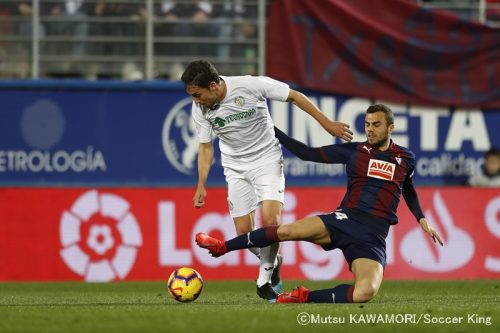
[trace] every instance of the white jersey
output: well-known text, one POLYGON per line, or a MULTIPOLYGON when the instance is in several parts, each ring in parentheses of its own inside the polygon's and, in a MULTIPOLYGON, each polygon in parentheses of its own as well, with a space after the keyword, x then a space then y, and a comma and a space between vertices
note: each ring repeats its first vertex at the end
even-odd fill
POLYGON ((264 76, 221 76, 227 87, 226 95, 219 105, 210 109, 201 106, 193 102, 192 113, 198 135, 199 142, 204 143, 210 142, 215 135, 220 139, 221 161, 224 167, 242 168, 246 169, 250 166, 259 166, 281 158, 282 154, 279 143, 274 134, 274 125, 270 116, 266 100, 267 98, 285 102, 288 97, 290 89, 287 84, 264 76))

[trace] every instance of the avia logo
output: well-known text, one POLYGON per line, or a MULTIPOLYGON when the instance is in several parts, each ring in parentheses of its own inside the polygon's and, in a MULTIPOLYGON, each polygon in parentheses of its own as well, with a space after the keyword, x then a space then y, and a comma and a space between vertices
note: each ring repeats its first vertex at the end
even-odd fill
POLYGON ((216 125, 220 128, 224 127, 226 122, 226 121, 219 117, 216 117, 214 120, 215 125, 216 125))
POLYGON ((124 279, 128 274, 134 265, 138 249, 142 244, 142 235, 136 219, 130 211, 130 204, 123 198, 114 194, 104 193, 100 194, 95 190, 91 190, 82 194, 72 205, 71 209, 63 212, 60 222, 60 237, 62 248, 60 252, 62 258, 68 268, 89 282, 104 282, 116 279, 124 279))
POLYGON ((448 272, 465 266, 472 258, 475 248, 474 243, 468 233, 454 225, 452 217, 440 193, 436 191, 433 197, 433 209, 426 210, 425 214, 429 223, 434 227, 443 238, 445 245, 442 247, 435 244, 427 234, 418 226, 405 235, 401 243, 401 253, 406 262, 410 262, 419 269, 429 272, 448 272), (433 214, 433 210, 436 212, 438 218, 433 214))
POLYGON ((198 140, 194 124, 191 118, 191 112, 192 98, 188 97, 180 101, 170 109, 164 122, 162 132, 162 142, 165 155, 167 159, 175 169, 184 174, 189 175, 193 175, 195 171, 196 159, 198 151, 198 140))
POLYGON ((368 176, 374 178, 376 178, 386 180, 392 180, 394 175, 395 168, 395 164, 385 161, 374 159, 370 159, 369 164, 367 175, 368 176))

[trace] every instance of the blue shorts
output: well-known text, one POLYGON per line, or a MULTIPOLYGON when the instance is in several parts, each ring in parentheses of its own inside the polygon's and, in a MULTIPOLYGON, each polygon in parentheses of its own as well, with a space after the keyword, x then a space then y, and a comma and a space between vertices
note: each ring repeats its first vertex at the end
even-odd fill
POLYGON ((387 237, 390 225, 387 221, 362 212, 342 208, 330 214, 322 215, 318 215, 325 225, 330 234, 331 244, 322 246, 324 250, 328 251, 339 248, 342 251, 350 269, 353 261, 358 258, 367 258, 379 262, 384 268, 386 264, 386 245, 385 238, 387 237))

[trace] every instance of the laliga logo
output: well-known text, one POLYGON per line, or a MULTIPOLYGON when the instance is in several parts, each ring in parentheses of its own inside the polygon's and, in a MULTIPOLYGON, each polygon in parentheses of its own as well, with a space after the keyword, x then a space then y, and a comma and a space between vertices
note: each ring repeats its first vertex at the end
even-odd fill
POLYGON ((190 110, 192 103, 192 98, 188 97, 176 103, 168 113, 163 125, 162 134, 162 141, 164 152, 169 162, 179 171, 187 175, 193 174, 198 148, 198 141, 193 121, 191 121, 190 110), (181 137, 182 141, 177 138, 181 137))
POLYGON ((106 193, 99 194, 95 189, 84 193, 75 201, 70 210, 63 212, 60 223, 60 236, 62 247, 61 256, 66 265, 75 273, 84 277, 87 282, 101 282, 110 281, 116 278, 122 279, 126 277, 135 263, 138 247, 142 245, 142 238, 140 228, 133 214, 129 211, 130 205, 127 201, 117 195, 106 193))
POLYGON ((439 216, 439 219, 444 230, 437 228, 438 223, 435 217, 429 209, 425 214, 430 224, 434 226, 440 235, 446 235, 444 247, 438 246, 434 246, 433 242, 429 241, 428 237, 420 227, 416 227, 405 236, 401 243, 401 253, 405 260, 410 262, 418 268, 424 271, 433 272, 447 272, 462 267, 470 261, 474 253, 474 244, 470 236, 464 231, 458 228, 453 224, 453 220, 440 194, 436 190, 433 200, 435 209, 439 216))

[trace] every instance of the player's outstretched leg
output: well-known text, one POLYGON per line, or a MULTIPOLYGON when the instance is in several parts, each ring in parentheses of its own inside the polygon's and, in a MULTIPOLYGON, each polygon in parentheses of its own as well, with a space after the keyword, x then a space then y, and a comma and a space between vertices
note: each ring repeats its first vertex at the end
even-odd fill
MULTIPOLYGON (((264 247, 274 243, 277 241, 276 231, 279 226, 272 226, 255 230, 253 232, 241 235, 226 242, 223 241, 210 236, 204 233, 196 233, 195 240, 197 245, 208 250, 213 257, 218 257, 228 252, 244 248, 259 247, 264 247)), ((277 291, 274 290, 272 284, 268 282, 256 287, 258 296, 272 303, 276 302, 278 295, 277 291)), ((277 265, 277 272, 274 276, 274 281, 276 285, 280 282, 279 275, 279 268, 281 264, 281 255, 277 265)), ((273 281, 273 274, 271 277, 271 281, 273 281)))
POLYGON ((228 252, 225 245, 225 242, 223 241, 210 236, 204 233, 197 233, 195 237, 195 241, 198 246, 207 249, 212 256, 214 257, 218 257, 228 252))
POLYGON ((310 290, 302 286, 299 286, 293 290, 291 291, 293 292, 286 292, 279 294, 277 299, 277 303, 307 303, 310 290))
POLYGON ((197 233, 195 239, 197 245, 208 250, 211 255, 215 257, 218 257, 228 252, 243 249, 254 247, 262 248, 275 243, 279 242, 277 234, 277 230, 279 226, 267 226, 269 227, 264 227, 245 234, 243 234, 225 242, 210 236, 204 233, 197 233))
POLYGON ((277 299, 277 303, 349 303, 353 302, 353 294, 354 288, 352 285, 342 284, 332 288, 312 291, 302 286, 298 287, 291 292, 280 294, 277 299))

